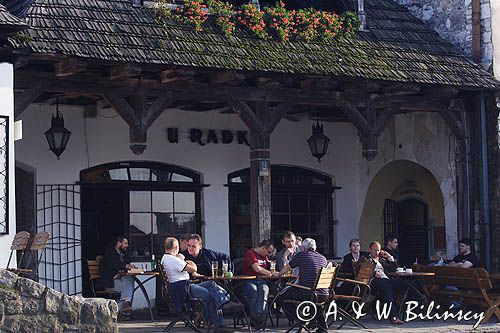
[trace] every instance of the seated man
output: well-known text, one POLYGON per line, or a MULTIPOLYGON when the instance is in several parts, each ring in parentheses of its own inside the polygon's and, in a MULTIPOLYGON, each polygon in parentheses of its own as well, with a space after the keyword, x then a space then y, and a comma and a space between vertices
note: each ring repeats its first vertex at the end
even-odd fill
POLYGON ((453 260, 447 265, 449 266, 467 268, 477 268, 481 266, 476 256, 472 253, 471 248, 472 244, 470 238, 463 238, 458 242, 459 248, 459 254, 453 258, 453 260))
POLYGON ((124 315, 130 315, 132 310, 131 305, 132 297, 134 290, 134 280, 132 276, 120 275, 119 272, 125 272, 127 269, 136 268, 130 261, 129 255, 126 251, 129 246, 127 238, 123 236, 116 237, 113 245, 105 250, 101 266, 102 281, 105 289, 111 291, 120 292, 120 312, 124 315))
POLYGON ((361 248, 359 239, 351 239, 349 244, 350 252, 343 257, 343 261, 341 265, 341 272, 345 274, 349 274, 354 276, 354 269, 353 264, 359 261, 360 259, 368 256, 368 252, 360 251, 360 247, 361 248))
MULTIPOLYGON (((214 326, 214 332, 219 333, 233 331, 223 326, 223 319, 222 306, 229 301, 229 296, 226 291, 219 286, 213 281, 206 281, 199 284, 193 284, 189 283, 189 273, 196 273, 197 267, 195 263, 191 261, 185 261, 183 255, 179 253, 179 242, 174 237, 167 237, 164 243, 165 253, 162 259, 161 263, 167 275, 169 284, 168 289, 171 296, 174 300, 174 302, 178 302, 187 285, 188 298, 201 299, 203 302, 205 315, 208 316, 211 322, 214 326)), ((181 301, 185 301, 184 297, 181 301)))
POLYGON ((228 270, 232 272, 234 270, 232 262, 229 256, 223 253, 217 252, 209 249, 203 248, 202 243, 202 239, 200 235, 196 234, 191 234, 188 238, 187 250, 182 253, 184 255, 186 260, 193 261, 197 266, 197 274, 205 276, 211 276, 212 269, 211 264, 212 261, 218 261, 220 266, 222 260, 228 260, 228 270))
POLYGON ((385 241, 385 245, 382 250, 390 255, 395 259, 397 265, 398 258, 397 251, 399 244, 397 237, 390 235, 388 236, 387 236, 385 241))
POLYGON ((256 275, 257 279, 244 282, 241 287, 241 293, 245 299, 249 307, 251 319, 254 321, 257 327, 262 325, 265 319, 265 315, 267 310, 267 304, 269 292, 269 286, 267 281, 257 277, 262 276, 266 276, 277 275, 277 272, 271 273, 268 256, 272 254, 274 250, 274 246, 270 240, 264 240, 255 248, 249 249, 244 256, 242 272, 243 275, 256 275))
MULTIPOLYGON (((296 245, 296 237, 294 233, 290 231, 288 231, 283 234, 282 239, 282 243, 284 247, 283 249, 279 251, 276 255, 276 270, 279 271, 288 264, 290 260, 294 257, 294 255, 300 251, 298 245, 296 245)), ((295 274, 299 274, 298 267, 292 272, 295 274)))
POLYGON ((403 322, 397 315, 397 310, 395 304, 393 303, 398 293, 402 293, 407 289, 407 285, 404 282, 397 278, 391 279, 387 276, 388 273, 396 271, 397 265, 394 257, 381 249, 380 243, 375 241, 370 243, 369 248, 369 257, 361 260, 371 260, 376 264, 374 277, 370 283, 372 289, 372 293, 374 293, 380 301, 390 307, 390 314, 389 321, 394 324, 402 324, 403 322))
POLYGON ((181 234, 178 236, 179 246, 179 252, 181 253, 185 253, 183 252, 187 251, 188 245, 187 246, 188 242, 189 234, 181 234))
MULTIPOLYGON (((313 288, 319 274, 322 268, 328 265, 327 259, 322 255, 316 252, 316 243, 314 239, 306 238, 302 243, 303 251, 298 253, 291 259, 289 263, 280 270, 279 275, 281 276, 293 269, 298 267, 300 272, 298 280, 298 285, 313 288)), ((313 296, 311 292, 306 290, 292 287, 287 289, 282 299, 303 300, 313 300, 313 296)), ((318 311, 315 320, 317 320, 318 328, 316 332, 323 333, 328 331, 323 311, 318 311)), ((319 289, 315 291, 317 302, 325 302, 329 296, 329 289, 319 289)), ((291 304, 285 303, 287 313, 292 313, 297 309, 291 304)))

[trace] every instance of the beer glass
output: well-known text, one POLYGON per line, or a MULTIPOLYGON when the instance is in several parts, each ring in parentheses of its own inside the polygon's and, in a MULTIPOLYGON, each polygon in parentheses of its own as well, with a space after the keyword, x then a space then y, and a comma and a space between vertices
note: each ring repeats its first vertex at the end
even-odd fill
POLYGON ((222 276, 226 276, 225 275, 228 271, 228 267, 229 265, 228 260, 222 260, 222 276))
POLYGON ((211 262, 212 270, 212 277, 214 278, 218 276, 218 261, 213 261, 211 262))
POLYGON ((274 260, 270 260, 270 269, 271 273, 274 273, 276 270, 276 261, 274 260))

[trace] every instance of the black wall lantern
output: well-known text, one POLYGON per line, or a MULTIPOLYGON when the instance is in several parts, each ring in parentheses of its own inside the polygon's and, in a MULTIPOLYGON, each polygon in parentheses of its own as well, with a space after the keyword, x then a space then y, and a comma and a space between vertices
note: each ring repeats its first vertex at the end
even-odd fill
POLYGON ((320 162, 321 158, 326 154, 328 146, 331 141, 324 133, 323 126, 319 124, 319 120, 315 126, 313 123, 312 134, 307 141, 307 142, 311 151, 312 155, 318 159, 318 162, 320 162))
POLYGON ((51 126, 45 133, 45 135, 51 151, 56 155, 58 160, 60 159, 60 156, 65 150, 71 134, 69 130, 64 127, 64 120, 62 115, 59 110, 59 104, 57 96, 56 103, 56 115, 53 115, 51 121, 51 126))

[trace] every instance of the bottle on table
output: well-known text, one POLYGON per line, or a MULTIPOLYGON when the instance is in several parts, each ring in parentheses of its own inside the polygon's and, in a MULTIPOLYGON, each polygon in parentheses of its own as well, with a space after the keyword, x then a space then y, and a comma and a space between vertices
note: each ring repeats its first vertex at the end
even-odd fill
POLYGON ((155 255, 153 254, 152 253, 151 260, 151 271, 156 271, 156 267, 157 269, 156 264, 155 255))

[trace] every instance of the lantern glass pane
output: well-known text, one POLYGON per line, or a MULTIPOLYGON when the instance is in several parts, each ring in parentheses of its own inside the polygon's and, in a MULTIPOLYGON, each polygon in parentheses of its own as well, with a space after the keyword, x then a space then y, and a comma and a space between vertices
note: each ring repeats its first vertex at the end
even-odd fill
POLYGON ((54 140, 55 147, 54 148, 58 149, 62 147, 63 147, 63 143, 64 135, 62 132, 53 132, 54 140))

